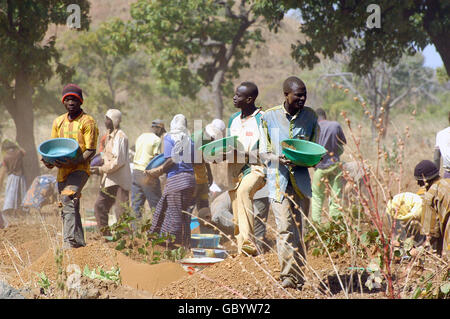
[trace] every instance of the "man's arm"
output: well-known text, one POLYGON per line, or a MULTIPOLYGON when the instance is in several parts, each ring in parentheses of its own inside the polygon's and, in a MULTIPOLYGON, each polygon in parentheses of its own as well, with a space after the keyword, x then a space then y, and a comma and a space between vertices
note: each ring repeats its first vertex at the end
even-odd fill
POLYGON ((118 144, 114 144, 113 155, 114 157, 112 161, 109 161, 100 167, 99 168, 99 172, 109 174, 113 173, 117 171, 121 168, 128 163, 129 159, 128 158, 128 138, 120 136, 122 137, 116 137, 118 140, 113 142, 118 144))

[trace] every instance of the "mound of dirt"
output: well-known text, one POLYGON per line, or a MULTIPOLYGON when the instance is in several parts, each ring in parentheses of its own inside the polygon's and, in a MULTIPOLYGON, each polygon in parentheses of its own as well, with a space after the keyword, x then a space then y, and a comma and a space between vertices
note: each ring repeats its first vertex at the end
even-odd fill
POLYGON ((260 299, 269 298, 289 298, 296 297, 297 290, 288 290, 281 288, 278 282, 279 276, 279 266, 277 256, 271 253, 251 258, 242 256, 230 257, 219 263, 208 267, 201 271, 197 272, 185 279, 173 283, 155 293, 155 297, 163 298, 178 299, 215 298, 219 299, 226 298, 256 298, 260 299))
POLYGON ((143 290, 153 294, 153 293, 175 281, 179 280, 188 276, 187 272, 182 267, 180 264, 171 262, 165 262, 153 265, 137 262, 122 254, 118 254, 117 259, 121 272, 122 283, 137 290, 143 290))
POLYGON ((41 256, 23 270, 19 277, 18 275, 12 278, 10 284, 17 287, 25 282, 34 282, 37 278, 37 273, 44 273, 52 281, 56 281, 59 268, 60 267, 69 274, 74 271, 74 268, 68 270, 68 266, 72 264, 78 265, 78 266, 82 272, 86 265, 88 265, 90 269, 100 267, 106 270, 108 270, 117 265, 117 261, 116 257, 117 251, 111 249, 105 244, 98 242, 88 243, 88 246, 76 249, 64 250, 61 266, 58 266, 56 259, 57 256, 55 250, 52 248, 47 249, 41 256))

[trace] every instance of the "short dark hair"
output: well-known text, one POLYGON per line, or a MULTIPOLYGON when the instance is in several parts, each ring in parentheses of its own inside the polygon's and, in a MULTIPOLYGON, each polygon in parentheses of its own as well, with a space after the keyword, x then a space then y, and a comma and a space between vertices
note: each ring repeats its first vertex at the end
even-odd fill
POLYGON ((294 90, 294 89, 298 87, 302 87, 306 88, 305 84, 304 83, 300 78, 293 76, 289 77, 283 82, 283 89, 284 93, 288 93, 294 90))
POLYGON ((325 110, 324 110, 321 108, 317 108, 315 111, 318 117, 320 117, 326 119, 326 114, 325 110))
POLYGON ((243 82, 238 86, 243 86, 247 88, 249 92, 249 96, 256 98, 257 97, 259 93, 258 88, 255 83, 247 81, 243 82))

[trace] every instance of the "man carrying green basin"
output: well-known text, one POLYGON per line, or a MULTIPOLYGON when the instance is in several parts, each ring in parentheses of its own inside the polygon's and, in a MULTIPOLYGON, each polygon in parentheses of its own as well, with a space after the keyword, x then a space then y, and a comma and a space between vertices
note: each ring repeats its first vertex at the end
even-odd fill
POLYGON ((77 141, 81 150, 74 159, 62 162, 56 160, 54 165, 43 160, 42 161, 47 168, 52 169, 55 165, 58 169, 57 180, 62 208, 61 214, 63 223, 63 249, 77 248, 85 246, 84 234, 82 226, 80 212, 79 214, 81 192, 89 177, 90 173, 90 161, 95 154, 96 150, 98 135, 98 129, 97 124, 94 118, 84 112, 81 108, 83 101, 83 97, 81 88, 74 84, 68 84, 63 89, 62 96, 62 102, 68 112, 56 118, 53 122, 51 138, 71 138, 77 141))
POLYGON ((270 203, 274 214, 277 227, 277 245, 278 257, 281 269, 280 277, 283 288, 294 288, 301 289, 304 283, 304 278, 302 267, 306 258, 302 230, 303 223, 302 212, 307 216, 309 211, 311 194, 311 181, 307 167, 297 166, 282 154, 282 141, 288 139, 300 139, 316 143, 320 132, 316 113, 309 107, 305 106, 307 91, 304 82, 296 77, 288 77, 283 84, 283 90, 285 102, 266 111, 262 117, 260 127, 261 133, 259 149, 261 158, 267 167, 267 179, 270 203), (289 199, 285 195, 293 199, 296 205, 289 199))

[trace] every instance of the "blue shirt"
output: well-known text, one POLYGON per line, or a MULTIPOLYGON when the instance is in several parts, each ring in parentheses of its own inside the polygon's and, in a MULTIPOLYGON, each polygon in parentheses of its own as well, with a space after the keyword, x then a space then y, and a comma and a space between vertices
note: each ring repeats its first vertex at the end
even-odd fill
MULTIPOLYGON (((286 139, 301 139, 316 142, 320 133, 320 129, 317 120, 317 116, 313 109, 305 106, 298 113, 293 116, 287 113, 283 105, 280 105, 267 110, 261 119, 259 149, 260 153, 272 153, 278 156, 282 155, 282 151, 281 142, 286 139)), ((289 181, 298 195, 302 197, 312 197, 311 184, 308 168, 299 166, 287 167, 277 162, 270 161, 267 165, 267 182, 269 194, 269 198, 281 202, 284 197, 284 193, 289 181)))
MULTIPOLYGON (((174 158, 174 164, 170 169, 167 174, 168 179, 169 178, 179 173, 184 172, 192 172, 193 174, 193 167, 191 163, 189 163, 182 161, 181 161, 177 163, 174 158)), ((166 134, 164 137, 164 158, 171 158, 172 156, 172 150, 175 144, 174 140, 171 138, 170 134, 166 134)), ((193 153, 194 143, 191 141, 192 148, 191 151, 193 155, 193 153)), ((180 154, 181 156, 183 151, 182 150, 180 154)))
POLYGON ((317 165, 316 168, 325 169, 338 162, 343 151, 343 144, 346 144, 346 139, 341 126, 338 122, 334 121, 323 120, 319 122, 320 130, 320 135, 317 143, 321 145, 328 151, 317 165))

